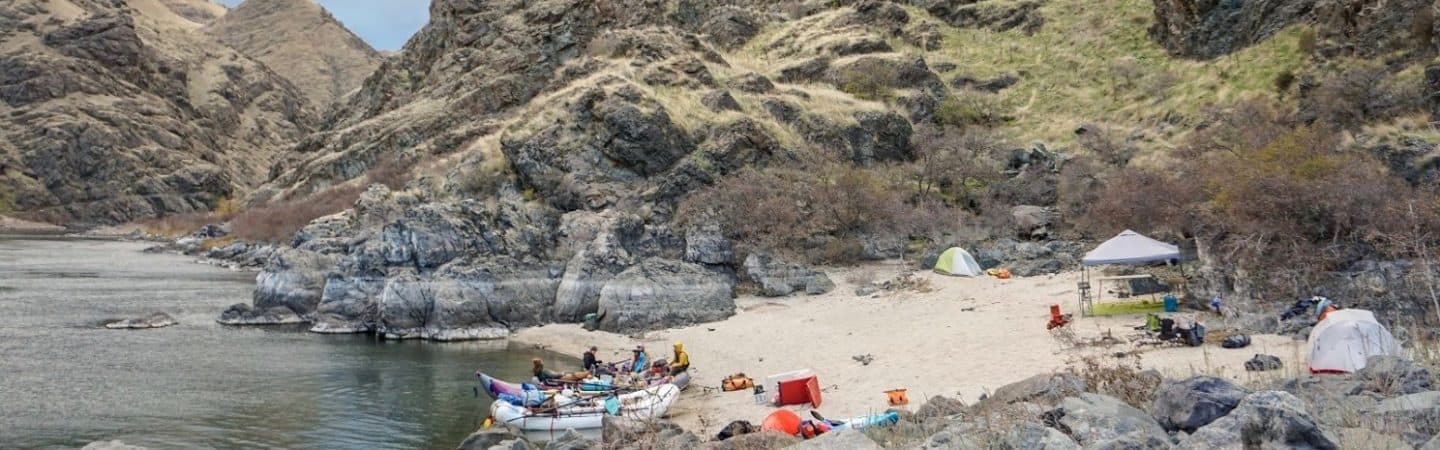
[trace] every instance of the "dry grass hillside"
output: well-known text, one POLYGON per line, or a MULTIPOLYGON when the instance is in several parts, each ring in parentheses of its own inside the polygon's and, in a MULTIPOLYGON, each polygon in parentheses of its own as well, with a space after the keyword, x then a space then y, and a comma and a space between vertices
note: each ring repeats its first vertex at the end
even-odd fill
POLYGON ((204 31, 222 42, 262 62, 295 84, 315 105, 328 105, 356 88, 378 66, 383 57, 345 27, 313 0, 247 0, 207 27, 204 31))
POLYGON ((86 0, 26 0, 0 4, 0 65, 6 68, 0 86, 0 209, 21 212, 34 218, 62 223, 113 223, 166 214, 209 210, 224 198, 241 195, 246 188, 263 179, 271 159, 284 146, 306 134, 315 123, 314 112, 289 83, 255 61, 197 32, 216 5, 200 0, 132 0, 125 2, 86 0))

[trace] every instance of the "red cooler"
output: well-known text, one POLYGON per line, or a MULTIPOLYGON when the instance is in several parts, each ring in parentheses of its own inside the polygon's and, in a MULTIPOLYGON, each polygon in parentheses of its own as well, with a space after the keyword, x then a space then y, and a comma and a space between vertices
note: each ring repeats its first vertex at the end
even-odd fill
POLYGON ((789 405, 809 403, 817 409, 821 404, 821 394, 818 379, 814 374, 806 377, 787 380, 779 382, 779 391, 777 395, 777 405, 789 405))

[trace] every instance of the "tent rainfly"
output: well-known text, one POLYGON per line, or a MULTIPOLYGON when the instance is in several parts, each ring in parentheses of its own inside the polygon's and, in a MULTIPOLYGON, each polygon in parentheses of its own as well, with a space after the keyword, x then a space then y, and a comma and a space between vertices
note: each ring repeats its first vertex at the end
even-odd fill
POLYGON ((945 275, 956 276, 973 277, 982 275, 983 271, 980 266, 972 255, 964 249, 957 247, 952 247, 943 252, 938 258, 933 271, 945 275))
POLYGON ((1101 244, 1083 257, 1082 262, 1083 266, 1112 265, 1129 265, 1171 261, 1181 259, 1181 253, 1177 246, 1165 243, 1145 236, 1131 230, 1126 230, 1115 237, 1101 244))

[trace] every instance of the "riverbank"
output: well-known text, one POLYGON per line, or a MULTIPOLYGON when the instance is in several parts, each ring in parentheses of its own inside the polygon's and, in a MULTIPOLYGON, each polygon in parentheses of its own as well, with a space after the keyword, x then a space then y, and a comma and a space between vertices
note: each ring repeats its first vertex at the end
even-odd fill
MULTIPOLYGON (((691 357, 696 382, 672 411, 672 419, 687 429, 706 436, 733 419, 758 422, 774 408, 755 404, 749 392, 710 392, 728 373, 743 372, 761 382, 767 375, 799 369, 813 369, 825 390, 822 410, 837 417, 886 410, 884 390, 907 388, 913 408, 935 394, 974 401, 989 390, 1039 374, 1085 364, 1086 357, 1104 364, 1138 365, 1175 378, 1201 373, 1230 378, 1244 383, 1298 375, 1303 368, 1302 341, 1286 336, 1254 335, 1250 348, 1227 350, 1212 342, 1200 347, 1140 347, 1127 343, 1110 346, 1072 346, 1107 334, 1123 340, 1143 321, 1143 316, 1081 317, 1069 326, 1075 338, 1058 338, 1045 329, 1050 304, 1060 304, 1066 313, 1075 311, 1077 273, 1005 280, 990 278, 955 278, 924 272, 915 275, 929 282, 930 292, 883 292, 873 297, 856 297, 854 284, 845 280, 858 271, 892 276, 899 269, 878 265, 829 272, 838 287, 826 295, 782 298, 740 297, 738 314, 724 321, 629 336, 603 332, 587 332, 577 325, 553 325, 519 330, 511 340, 577 356, 589 345, 600 346, 602 360, 628 359, 627 349, 643 343, 654 357, 669 357, 672 342, 683 341, 691 357), (1257 373, 1244 371, 1243 363, 1257 353, 1279 356, 1285 363, 1285 370, 1257 373), (869 354, 874 360, 866 366, 851 357, 869 354)), ((1219 323, 1201 316, 1207 324, 1219 323)))

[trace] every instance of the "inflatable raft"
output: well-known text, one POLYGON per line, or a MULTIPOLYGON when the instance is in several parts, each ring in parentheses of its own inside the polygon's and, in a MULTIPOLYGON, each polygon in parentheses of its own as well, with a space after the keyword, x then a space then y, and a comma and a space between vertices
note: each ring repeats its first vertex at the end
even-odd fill
POLYGON ((537 407, 520 406, 504 401, 495 401, 489 410, 495 423, 525 431, 561 431, 569 429, 593 429, 601 427, 606 416, 637 420, 657 419, 663 417, 680 395, 680 389, 674 385, 666 384, 639 391, 611 397, 571 400, 563 396, 554 397, 559 407, 547 410, 537 407))

